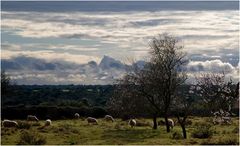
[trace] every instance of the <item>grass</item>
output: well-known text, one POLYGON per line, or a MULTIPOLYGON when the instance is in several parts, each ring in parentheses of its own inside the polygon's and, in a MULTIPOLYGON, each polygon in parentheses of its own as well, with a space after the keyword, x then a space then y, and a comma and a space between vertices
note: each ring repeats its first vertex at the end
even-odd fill
MULTIPOLYGON (((233 125, 211 125, 214 132, 211 138, 204 139, 194 138, 190 136, 196 129, 197 125, 207 122, 207 118, 197 117, 192 117, 191 120, 193 123, 187 126, 187 133, 188 138, 184 139, 172 138, 175 132, 176 133, 182 134, 180 125, 176 125, 170 133, 167 133, 164 126, 159 126, 157 130, 153 130, 150 126, 141 126, 132 128, 127 125, 127 121, 122 121, 118 118, 116 122, 107 122, 102 119, 98 119, 100 125, 88 125, 86 121, 80 120, 62 120, 52 121, 52 125, 48 127, 43 127, 45 121, 39 121, 40 124, 36 124, 35 126, 31 126, 29 129, 1 128, 1 144, 5 145, 9 144, 13 145, 18 144, 20 137, 24 131, 28 131, 30 133, 35 133, 38 135, 43 135, 46 139, 46 144, 52 144, 56 145, 60 144, 69 145, 73 144, 80 145, 85 145, 89 144, 93 145, 98 144, 106 144, 104 145, 113 144, 111 145, 120 144, 153 144, 151 145, 160 144, 165 144, 163 145, 172 144, 182 144, 186 145, 201 144, 235 144, 239 143, 238 136, 239 138, 239 132, 235 129, 238 129, 238 118, 233 118, 233 125)), ((151 119, 144 119, 144 122, 151 122, 151 119)))

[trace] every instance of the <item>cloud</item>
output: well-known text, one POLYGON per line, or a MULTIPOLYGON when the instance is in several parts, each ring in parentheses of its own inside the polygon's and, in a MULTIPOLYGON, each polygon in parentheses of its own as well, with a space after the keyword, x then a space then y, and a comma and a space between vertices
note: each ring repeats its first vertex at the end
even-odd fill
POLYGON ((88 61, 93 60, 99 62, 100 58, 99 58, 95 56, 83 55, 77 54, 73 54, 66 52, 57 52, 49 50, 43 50, 45 51, 40 50, 32 51, 16 51, 2 50, 1 55, 2 55, 2 59, 9 59, 14 57, 21 56, 32 57, 40 59, 44 59, 48 61, 64 61, 73 62, 78 64, 90 62, 88 61))
MULTIPOLYGON (((52 61, 50 62, 46 60, 33 58, 33 57, 20 56, 18 57, 14 57, 10 59, 2 59, 2 69, 6 70, 13 80, 20 84, 111 84, 117 79, 123 76, 126 70, 126 66, 119 61, 107 56, 104 57, 99 64, 93 61, 83 64, 77 64, 72 62, 60 61, 52 61)), ((205 72, 210 72, 219 73, 224 71, 227 78, 231 78, 236 82, 239 78, 239 65, 235 67, 228 63, 217 60, 203 61, 191 61, 187 64, 186 69, 188 76, 188 82, 194 82, 194 79, 197 74, 205 72)), ((143 60, 136 62, 140 65, 144 64, 143 60)))
POLYGON ((82 12, 68 13, 55 13, 33 12, 2 12, 2 27, 7 30, 17 29, 18 31, 12 32, 22 37, 41 38, 56 37, 60 38, 93 39, 100 39, 98 40, 121 45, 127 44, 131 47, 133 42, 137 43, 140 46, 150 38, 155 35, 162 32, 169 32, 181 37, 186 43, 187 49, 197 50, 205 48, 212 49, 216 49, 220 47, 225 47, 226 43, 235 44, 235 47, 238 39, 238 15, 237 11, 170 11, 146 12, 142 11, 142 12, 117 13, 112 12, 106 13, 86 13, 82 12))
POLYGON ((228 11, 167 11, 147 12, 143 11, 139 12, 123 12, 119 13, 115 12, 103 13, 104 12, 96 13, 86 13, 82 12, 68 13, 55 13, 33 12, 2 12, 2 29, 11 31, 13 29, 17 29, 13 33, 22 37, 39 38, 46 38, 50 37, 61 38, 90 39, 93 39, 118 45, 125 45, 132 46, 133 42, 140 46, 147 43, 148 39, 159 33, 166 32, 172 33, 177 36, 183 39, 186 45, 187 49, 198 52, 204 49, 208 49, 215 50, 224 47, 235 47, 236 48, 238 40, 238 11, 230 10, 228 11))
MULTIPOLYGON (((229 76, 233 76, 237 78, 237 66, 239 63, 239 33, 239 20, 238 11, 234 10, 225 10, 223 11, 159 11, 149 12, 145 11, 117 12, 61 12, 57 13, 51 12, 11 12, 3 11, 1 26, 4 33, 2 37, 6 39, 13 37, 12 41, 5 42, 1 45, 2 49, 2 59, 10 59, 10 65, 13 58, 21 56, 43 60, 39 62, 46 68, 43 64, 60 62, 63 63, 69 62, 79 65, 86 64, 90 61, 100 62, 102 56, 106 54, 118 59, 134 58, 138 60, 147 59, 148 49, 149 51, 148 43, 151 38, 157 34, 167 32, 173 34, 182 40, 189 58, 191 59, 187 67, 191 75, 197 72, 213 72, 226 71, 229 76), (15 43, 19 38, 22 42, 15 43), (34 40, 35 44, 30 40, 34 40)), ((87 65, 57 72, 55 68, 51 70, 47 69, 41 70, 37 69, 34 73, 30 69, 26 70, 20 70, 21 74, 18 79, 20 82, 33 83, 37 83, 38 79, 42 83, 54 83, 52 84, 64 83, 64 78, 67 83, 97 83, 101 84, 106 83, 110 83, 112 79, 122 75, 123 71, 114 69, 105 72, 98 68, 92 68, 87 65)), ((16 69, 16 65, 12 67, 16 69)))
POLYGON ((63 60, 62 61, 52 60, 52 61, 25 56, 17 56, 19 57, 14 57, 7 59, 1 59, 2 70, 3 68, 17 84, 110 84, 114 82, 114 80, 122 76, 125 71, 124 64, 110 57, 105 56, 99 64, 93 61, 87 63, 81 64, 77 64, 73 62, 67 62, 63 60))
POLYGON ((194 72, 203 72, 201 71, 209 72, 213 72, 217 73, 222 72, 230 73, 234 71, 235 70, 235 66, 234 68, 230 63, 222 62, 221 60, 215 59, 217 60, 205 61, 190 61, 187 66, 188 70, 194 72))
POLYGON ((11 44, 4 42, 6 43, 1 43, 1 49, 15 51, 19 51, 21 48, 21 46, 15 44, 11 44))

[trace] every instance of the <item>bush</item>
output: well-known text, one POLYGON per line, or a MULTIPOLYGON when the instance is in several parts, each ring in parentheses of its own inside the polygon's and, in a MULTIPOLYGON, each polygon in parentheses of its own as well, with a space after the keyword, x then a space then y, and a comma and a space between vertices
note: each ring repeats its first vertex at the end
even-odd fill
POLYGON ((31 125, 31 124, 27 122, 19 121, 18 124, 18 128, 21 129, 30 129, 31 125))
POLYGON ((106 110, 104 108, 100 107, 93 107, 91 110, 91 114, 92 116, 97 118, 102 117, 103 117, 108 114, 106 110))
POLYGON ((171 137, 173 139, 182 139, 183 137, 181 133, 179 132, 174 132, 171 137))
POLYGON ((23 133, 21 133, 19 142, 17 143, 20 145, 42 145, 46 144, 46 138, 41 135, 37 134, 39 133, 28 131, 23 131, 23 133))
POLYGON ((213 134, 214 131, 212 130, 211 125, 207 124, 201 124, 197 126, 192 133, 192 137, 197 138, 210 138, 213 134))

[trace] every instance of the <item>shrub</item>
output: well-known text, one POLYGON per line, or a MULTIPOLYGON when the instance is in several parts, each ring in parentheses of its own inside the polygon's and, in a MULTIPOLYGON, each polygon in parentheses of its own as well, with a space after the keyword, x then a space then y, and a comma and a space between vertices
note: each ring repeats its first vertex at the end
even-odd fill
POLYGON ((181 133, 179 132, 174 132, 171 137, 173 139, 182 139, 183 137, 181 133))
POLYGON ((31 125, 31 124, 27 122, 19 121, 18 124, 18 128, 21 129, 30 129, 31 125))
POLYGON ((213 134, 213 128, 212 130, 211 125, 207 124, 201 124, 197 126, 192 133, 192 137, 197 138, 210 138, 213 134))
POLYGON ((46 144, 46 138, 41 135, 37 134, 39 133, 28 131, 23 131, 23 133, 21 133, 19 142, 17 143, 20 145, 42 145, 46 144))
POLYGON ((102 107, 93 107, 91 110, 91 114, 92 116, 97 118, 102 117, 103 117, 107 114, 108 114, 106 110, 102 107))

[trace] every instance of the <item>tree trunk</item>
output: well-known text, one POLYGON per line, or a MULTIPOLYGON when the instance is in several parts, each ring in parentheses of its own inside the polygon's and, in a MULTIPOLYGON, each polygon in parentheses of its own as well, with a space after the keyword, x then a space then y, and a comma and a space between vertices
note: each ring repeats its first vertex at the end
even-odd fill
POLYGON ((185 130, 185 126, 182 122, 181 125, 181 126, 183 134, 184 139, 188 138, 187 137, 186 128, 185 130))
POLYGON ((165 116, 165 121, 167 132, 170 132, 170 127, 168 123, 168 118, 169 117, 165 116))
POLYGON ((183 138, 186 139, 187 137, 186 129, 185 126, 185 122, 187 117, 183 117, 182 121, 180 117, 178 116, 180 115, 177 115, 177 118, 180 125, 182 129, 183 134, 183 138))
POLYGON ((157 129, 157 125, 158 127, 157 122, 157 116, 154 116, 153 119, 153 129, 157 129))

